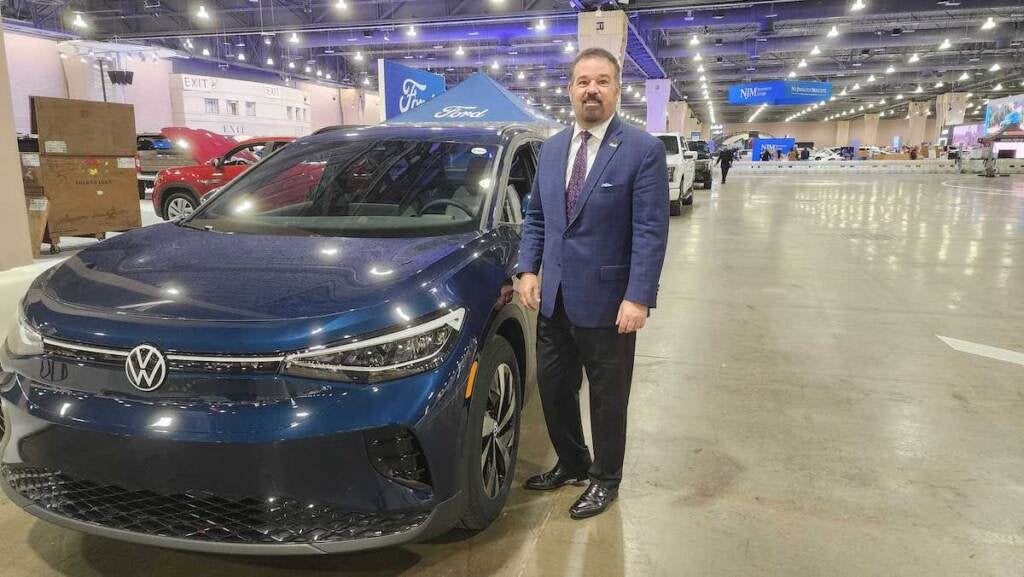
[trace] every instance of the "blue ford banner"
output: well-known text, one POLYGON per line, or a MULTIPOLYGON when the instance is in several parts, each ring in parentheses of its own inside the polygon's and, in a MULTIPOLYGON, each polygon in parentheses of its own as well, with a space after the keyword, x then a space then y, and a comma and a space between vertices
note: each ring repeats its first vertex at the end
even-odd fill
POLYGON ((486 74, 477 73, 420 107, 392 120, 392 122, 429 123, 497 122, 544 123, 555 127, 556 123, 530 107, 520 98, 507 90, 486 74))
POLYGON ((784 158, 795 145, 795 138, 758 138, 754 140, 751 156, 751 160, 756 162, 761 160, 763 150, 768 150, 773 160, 777 158, 777 153, 781 151, 784 158))
POLYGON ((378 75, 380 86, 379 90, 383 101, 381 108, 382 120, 386 120, 405 113, 426 102, 445 91, 445 80, 443 76, 380 59, 378 63, 378 75))
POLYGON ((828 100, 832 94, 832 83, 805 81, 770 81, 766 82, 734 85, 729 87, 729 104, 747 105, 760 104, 778 105, 793 104, 808 104, 828 100))

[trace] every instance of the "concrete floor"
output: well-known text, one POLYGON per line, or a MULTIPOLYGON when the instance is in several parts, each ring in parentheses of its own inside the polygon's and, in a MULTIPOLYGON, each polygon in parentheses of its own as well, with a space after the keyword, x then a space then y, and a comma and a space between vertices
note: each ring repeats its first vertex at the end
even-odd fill
MULTIPOLYGON (((988 179, 947 175, 891 175, 868 178, 820 174, 791 180, 736 176, 722 188, 697 192, 695 208, 672 220, 670 252, 662 284, 661 305, 640 338, 622 499, 605 515, 582 523, 566 516, 578 488, 542 494, 515 489, 503 517, 487 531, 392 550, 328 558, 253 559, 190 554, 122 543, 76 533, 36 521, 0 498, 0 574, 7 576, 304 576, 308 575, 553 576, 996 576, 1021 575, 1024 565, 1024 365, 954 351, 938 335, 1024 352, 1024 178, 988 179)), ((528 407, 518 478, 547 467, 552 459, 537 402, 528 407)))

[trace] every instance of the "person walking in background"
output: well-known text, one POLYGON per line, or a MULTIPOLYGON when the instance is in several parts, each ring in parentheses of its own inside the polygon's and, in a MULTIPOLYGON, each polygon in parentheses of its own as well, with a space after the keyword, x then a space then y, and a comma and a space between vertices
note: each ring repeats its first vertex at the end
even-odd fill
POLYGON ((531 490, 551 490, 589 480, 589 486, 568 511, 574 520, 602 514, 617 497, 622 475, 626 443, 627 409, 631 387, 637 331, 643 328, 656 301, 668 238, 668 179, 665 148, 658 139, 621 121, 615 113, 621 93, 621 68, 616 58, 604 49, 594 48, 582 51, 573 62, 568 89, 576 120, 574 126, 554 135, 543 145, 524 224, 519 264, 519 292, 522 305, 539 312, 537 323, 537 375, 541 401, 549 436, 559 460, 551 470, 528 478, 524 486, 531 490), (581 421, 579 398, 584 368, 589 382, 593 458, 586 444, 581 421), (544 266, 542 281, 537 275, 544 266))
POLYGON ((772 156, 770 151, 766 147, 762 152, 761 157, 760 155, 760 160, 766 162, 771 161, 772 156))
POLYGON ((730 148, 723 148, 718 157, 715 164, 721 166, 722 180, 721 179, 722 184, 726 183, 727 175, 735 159, 734 151, 730 148))

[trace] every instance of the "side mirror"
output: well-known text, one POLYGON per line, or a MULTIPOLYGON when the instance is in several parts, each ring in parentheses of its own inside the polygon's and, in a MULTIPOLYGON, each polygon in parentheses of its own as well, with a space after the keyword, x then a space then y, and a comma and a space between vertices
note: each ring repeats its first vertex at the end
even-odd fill
POLYGON ((683 157, 684 159, 693 160, 697 159, 698 155, 697 152, 691 151, 687 151, 683 153, 683 157))
POLYGON ((219 169, 223 167, 225 162, 223 158, 219 157, 216 158, 213 159, 212 158, 210 162, 215 168, 219 169))

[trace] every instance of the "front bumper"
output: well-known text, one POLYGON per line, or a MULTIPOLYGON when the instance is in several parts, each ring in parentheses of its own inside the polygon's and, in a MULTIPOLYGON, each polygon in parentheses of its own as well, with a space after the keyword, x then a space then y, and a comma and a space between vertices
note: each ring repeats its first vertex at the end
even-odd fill
POLYGON ((0 486, 13 501, 37 517, 84 532, 141 543, 206 552, 278 555, 333 553, 390 546, 431 537, 452 527, 464 509, 459 467, 464 410, 457 384, 465 381, 471 350, 436 371, 374 386, 285 387, 258 400, 149 399, 127 395, 108 386, 59 388, 46 380, 72 380, 78 375, 94 375, 101 367, 68 367, 44 358, 15 363, 42 362, 48 379, 33 380, 20 372, 0 379, 0 457, 0 486), (153 423, 175 423, 162 430, 153 423))

